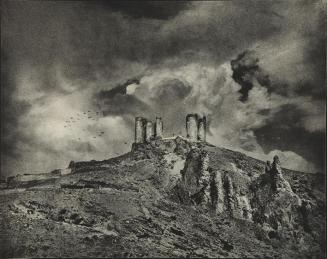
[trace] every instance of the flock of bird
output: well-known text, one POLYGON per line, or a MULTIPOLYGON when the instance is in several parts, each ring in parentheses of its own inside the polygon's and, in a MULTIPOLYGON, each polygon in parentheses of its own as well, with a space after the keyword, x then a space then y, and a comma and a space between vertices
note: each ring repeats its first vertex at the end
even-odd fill
MULTIPOLYGON (((77 113, 75 117, 72 116, 65 120, 64 128, 72 128, 73 124, 83 121, 88 120, 98 121, 101 116, 99 111, 93 112, 89 110, 87 112, 79 113, 77 113)), ((98 132, 95 136, 92 137, 95 139, 98 137, 102 137, 105 132, 104 131, 100 131, 102 132, 98 132)), ((86 129, 83 129, 83 131, 86 131, 86 129)), ((78 140, 81 140, 79 137, 78 140)))
MULTIPOLYGON (((93 112, 89 110, 87 112, 79 113, 77 113, 75 117, 72 116, 65 120, 64 128, 68 128, 72 129, 73 125, 74 124, 82 121, 89 120, 97 121, 102 117, 100 112, 99 111, 93 112)), ((105 132, 103 131, 99 131, 101 132, 97 132, 95 136, 92 136, 93 139, 96 139, 103 136, 105 132)), ((80 137, 76 139, 80 141, 81 141, 81 139, 80 137)), ((125 142, 123 143, 126 145, 129 143, 125 142)), ((86 131, 86 129, 81 129, 84 131, 86 131)), ((119 155, 119 153, 115 153, 118 155, 119 155)))

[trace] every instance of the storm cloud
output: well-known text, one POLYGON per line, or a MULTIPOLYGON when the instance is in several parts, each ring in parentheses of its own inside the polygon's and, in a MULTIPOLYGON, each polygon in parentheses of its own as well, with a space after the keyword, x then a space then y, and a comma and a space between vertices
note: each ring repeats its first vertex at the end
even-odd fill
POLYGON ((2 40, 1 53, 1 125, 2 152, 1 175, 46 171, 67 166, 70 160, 103 159, 128 151, 133 140, 133 116, 143 115, 153 119, 156 115, 163 116, 166 134, 183 134, 186 113, 197 112, 208 116, 210 123, 208 140, 216 145, 232 148, 264 159, 273 152, 283 154, 289 166, 298 170, 323 170, 324 162, 325 104, 323 97, 325 93, 325 15, 321 1, 274 2, 270 1, 175 2, 147 1, 138 2, 120 1, 45 1, 41 2, 3 1, 1 11, 2 40), (65 127, 67 119, 89 111, 98 116, 81 118, 69 127, 65 127), (293 120, 287 120, 284 115, 289 114, 293 120))

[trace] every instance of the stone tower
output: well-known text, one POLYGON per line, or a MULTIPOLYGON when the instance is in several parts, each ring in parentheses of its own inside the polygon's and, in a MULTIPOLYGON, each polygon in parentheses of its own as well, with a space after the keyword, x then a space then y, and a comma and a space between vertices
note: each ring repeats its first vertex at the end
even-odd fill
POLYGON ((192 141, 206 141, 206 118, 204 115, 201 119, 198 114, 188 114, 186 117, 186 124, 187 138, 192 141))
POLYGON ((163 132, 163 125, 162 120, 160 117, 156 117, 156 121, 154 122, 150 121, 143 117, 136 117, 135 120, 135 143, 141 143, 148 142, 155 136, 161 138, 162 138, 163 132))
POLYGON ((135 143, 143 143, 145 138, 145 132, 144 127, 145 119, 142 117, 136 117, 135 120, 135 143))
POLYGON ((161 117, 156 117, 155 126, 155 137, 157 137, 162 138, 163 134, 163 123, 161 117))
POLYGON ((198 115, 196 114, 188 114, 186 117, 186 126, 187 138, 191 140, 192 141, 197 141, 198 139, 198 115))
POLYGON ((198 140, 201 141, 206 141, 206 116, 204 116, 198 120, 198 140))
POLYGON ((153 123, 151 121, 147 121, 145 125, 145 141, 148 142, 149 142, 154 135, 153 127, 153 123))

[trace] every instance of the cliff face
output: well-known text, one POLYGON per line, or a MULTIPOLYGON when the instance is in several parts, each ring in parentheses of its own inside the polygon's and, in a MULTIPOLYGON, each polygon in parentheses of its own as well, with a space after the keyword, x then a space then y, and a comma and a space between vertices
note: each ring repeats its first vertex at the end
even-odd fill
POLYGON ((184 169, 181 172, 181 179, 175 187, 173 196, 175 200, 185 204, 193 204, 209 210, 215 214, 220 215, 227 215, 235 219, 239 219, 247 221, 261 227, 266 238, 270 238, 287 241, 292 240, 296 243, 298 242, 304 245, 304 236, 314 242, 314 238, 321 230, 321 226, 317 225, 317 220, 323 221, 324 216, 323 211, 323 196, 314 196, 298 190, 293 191, 290 182, 296 184, 293 180, 288 181, 284 178, 282 170, 278 164, 273 163, 272 167, 257 176, 253 176, 240 168, 238 168, 231 163, 233 170, 223 170, 219 167, 211 167, 210 159, 214 159, 215 153, 211 154, 204 149, 192 149, 187 156, 184 169))
POLYGON ((283 258, 323 257, 325 250, 324 245, 325 213, 324 182, 321 175, 309 174, 282 169, 277 160, 268 166, 264 162, 248 157, 243 154, 201 143, 192 143, 178 137, 170 140, 154 140, 147 144, 134 144, 131 152, 120 157, 102 161, 79 162, 70 164, 72 173, 53 178, 49 177, 48 181, 18 182, 0 191, 1 217, 0 239, 1 244, 0 251, 3 256, 16 257, 28 256, 77 257, 81 256, 102 257, 257 257, 283 258))

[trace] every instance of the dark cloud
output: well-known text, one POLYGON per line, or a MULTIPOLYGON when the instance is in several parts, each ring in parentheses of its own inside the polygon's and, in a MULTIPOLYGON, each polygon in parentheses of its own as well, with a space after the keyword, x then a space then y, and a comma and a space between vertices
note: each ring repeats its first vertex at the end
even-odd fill
MULTIPOLYGON (((105 79, 122 76, 116 74, 119 69, 128 70, 128 63, 124 65, 123 60, 145 64, 157 65, 170 58, 178 56, 177 65, 184 64, 198 60, 201 53, 210 54, 205 60, 210 61, 215 60, 222 61, 244 47, 259 39, 268 38, 279 30, 275 23, 275 16, 264 10, 270 6, 266 3, 250 3, 246 5, 236 5, 232 3, 221 4, 207 3, 203 5, 201 12, 197 10, 198 3, 178 2, 162 2, 158 1, 144 2, 135 1, 103 2, 94 1, 90 2, 28 2, 6 1, 4 7, 5 11, 2 20, 7 52, 18 62, 22 60, 30 62, 32 67, 39 66, 46 70, 50 70, 55 66, 62 68, 64 75, 75 80, 79 80, 82 86, 101 77, 105 79), (159 14, 163 15, 167 12, 170 19, 152 21, 149 16, 159 14), (120 12, 112 12, 112 8, 130 14, 132 18, 123 16, 120 12), (139 11, 149 15, 142 18, 138 15, 139 11), (260 20, 265 20, 263 24, 256 22, 260 20), (109 8, 102 8, 105 4, 109 8), (249 15, 249 10, 254 13, 249 15)), ((54 86, 46 82, 41 86, 48 89, 54 86)), ((117 81, 126 80, 134 75, 123 78, 118 78, 117 81)), ((43 70, 38 74, 44 74, 43 70)))
POLYGON ((115 96, 119 94, 122 95, 126 95, 127 93, 127 87, 132 84, 139 84, 139 79, 129 79, 124 83, 117 86, 109 90, 102 90, 97 94, 97 98, 101 100, 106 99, 111 99, 115 97, 115 96))
POLYGON ((19 133, 17 129, 19 116, 24 116, 28 110, 30 110, 31 106, 32 105, 25 101, 14 101, 13 99, 15 95, 15 84, 14 80, 15 76, 13 72, 16 68, 15 64, 11 63, 6 53, 2 47, 1 49, 1 123, 1 158, 5 160, 4 156, 18 157, 21 155, 15 148, 14 143, 19 140, 26 141, 19 133))
MULTIPOLYGON (((311 40, 308 44, 306 50, 303 54, 304 54, 304 62, 309 65, 312 69, 312 74, 308 80, 304 80, 299 83, 299 87, 295 90, 296 94, 301 95, 310 95, 316 99, 324 100, 326 95, 326 86, 325 88, 326 80, 326 38, 322 33, 321 35, 317 34, 319 35, 315 40, 311 40)), ((324 28, 321 26, 318 27, 324 32, 324 28)))
POLYGON ((164 108, 171 105, 176 102, 180 102, 181 101, 190 94, 191 88, 190 86, 185 84, 181 81, 177 79, 171 79, 167 80, 162 80, 164 81, 159 82, 157 94, 153 98, 155 102, 164 108))
POLYGON ((269 79, 268 75, 262 75, 263 73, 258 64, 259 60, 255 55, 253 51, 247 51, 238 55, 237 58, 231 61, 231 65, 233 72, 232 76, 235 81, 241 85, 241 89, 239 91, 241 94, 240 101, 245 102, 248 98, 249 92, 253 87, 253 82, 254 76, 259 81, 261 81, 263 85, 270 85, 269 79))
MULTIPOLYGON (((268 74, 269 72, 264 70, 260 64, 260 60, 257 53, 253 50, 246 50, 231 61, 231 65, 233 72, 233 79, 240 84, 241 88, 239 91, 241 93, 240 100, 244 103, 248 98, 249 92, 253 87, 254 83, 256 83, 263 87, 267 88, 268 93, 275 93, 283 96, 290 97, 297 95, 307 95, 319 99, 323 98, 325 90, 324 83, 324 74, 322 70, 325 66, 321 61, 321 57, 312 57, 316 54, 306 54, 310 57, 306 57, 305 60, 309 65, 314 63, 313 60, 317 61, 312 72, 308 71, 310 78, 297 82, 296 88, 286 80, 282 81, 279 79, 273 78, 268 74), (307 59, 311 59, 310 63, 307 59)), ((318 53, 323 56, 325 52, 319 43, 315 48, 310 50, 311 51, 318 53)))
POLYGON ((127 87, 133 84, 139 85, 140 80, 135 78, 127 80, 125 83, 120 84, 113 88, 109 90, 102 90, 94 95, 94 102, 97 107, 101 110, 104 116, 117 115, 129 115, 129 117, 136 116, 145 112, 151 108, 148 105, 135 97, 135 96, 127 94, 127 87))
MULTIPOLYGON (((300 98, 292 104, 286 104, 279 106, 277 112, 271 109, 267 109, 257 110, 258 114, 268 117, 266 122, 262 127, 254 128, 254 133, 257 138, 258 143, 263 149, 267 153, 274 149, 287 150, 291 150, 317 165, 318 170, 323 170, 325 163, 325 155, 324 151, 325 135, 324 131, 312 132, 308 131, 305 127, 307 116, 314 116, 317 112, 323 116, 324 112, 320 102, 313 102, 308 107, 305 100, 301 101, 301 98, 305 96, 314 99, 321 99, 324 91, 323 82, 321 79, 322 75, 313 70, 313 73, 307 72, 310 76, 318 74, 311 82, 309 78, 306 82, 301 81, 294 85, 287 81, 275 80, 261 67, 258 55, 255 51, 246 51, 237 56, 237 58, 231 61, 231 65, 233 72, 233 79, 241 85, 240 93, 241 93, 240 101, 247 102, 249 95, 255 84, 259 87, 266 87, 268 95, 276 94, 290 101, 300 98)), ((252 151, 254 149, 253 145, 246 145, 241 146, 246 150, 252 151)), ((319 58, 313 58, 311 53, 304 52, 314 60, 319 60, 319 58)), ((316 67, 321 69, 321 64, 316 67)), ((310 124, 317 123, 309 121, 310 124)), ((304 60, 308 60, 307 56, 304 60)))
POLYGON ((157 115, 162 116, 165 122, 166 133, 176 134, 179 133, 184 124, 185 114, 188 112, 181 107, 180 112, 176 113, 176 107, 180 107, 180 103, 188 96, 191 90, 190 86, 177 79, 167 79, 157 82, 154 92, 143 86, 138 79, 131 79, 126 82, 115 87, 107 91, 102 90, 95 95, 95 100, 96 104, 103 112, 104 116, 121 115, 129 123, 134 122, 134 117, 139 116, 143 116, 153 120, 157 115), (148 103, 143 101, 135 95, 127 93, 127 88, 133 84, 137 87, 139 87, 140 95, 149 96, 148 103))
POLYGON ((134 18, 140 18, 161 19, 165 20, 176 16, 181 11, 187 8, 190 2, 186 1, 129 1, 123 0, 125 1, 99 1, 95 3, 103 5, 102 6, 111 8, 114 11, 122 12, 123 13, 134 18))
POLYGON ((133 96, 118 94, 114 96, 116 97, 110 98, 103 98, 96 104, 102 109, 103 113, 105 116, 116 115, 122 115, 126 114, 135 115, 141 114, 145 112, 149 109, 152 108, 133 96))
POLYGON ((325 163, 325 149, 324 145, 325 141, 325 133, 321 132, 307 132, 301 125, 301 119, 304 115, 303 112, 293 105, 286 105, 281 108, 281 110, 277 113, 262 127, 254 130, 256 136, 259 144, 261 145, 266 152, 276 149, 285 150, 291 150, 300 155, 306 158, 311 162, 317 165, 318 170, 323 170, 325 163))

